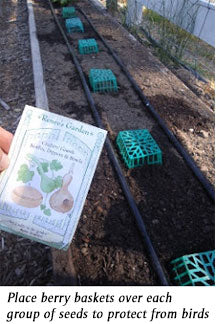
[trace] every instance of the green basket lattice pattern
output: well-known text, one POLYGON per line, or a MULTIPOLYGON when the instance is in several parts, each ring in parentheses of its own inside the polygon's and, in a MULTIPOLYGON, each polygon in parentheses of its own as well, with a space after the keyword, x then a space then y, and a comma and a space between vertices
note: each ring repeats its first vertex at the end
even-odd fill
POLYGON ((83 24, 82 23, 80 19, 78 18, 69 18, 71 19, 66 19, 65 21, 65 25, 68 33, 77 32, 84 32, 83 24))
POLYGON ((93 90, 93 92, 105 92, 118 91, 117 81, 115 76, 111 70, 109 69, 91 69, 89 75, 89 81, 91 86, 93 90))
POLYGON ((79 53, 82 54, 98 53, 98 47, 97 43, 95 39, 83 39, 78 41, 78 45, 79 53))
POLYGON ((174 280, 178 282, 179 285, 184 286, 190 285, 191 286, 215 286, 215 251, 206 251, 208 252, 197 253, 183 256, 172 261, 173 268, 172 270, 175 274, 174 280))
POLYGON ((134 130, 120 131, 117 137, 116 142, 126 166, 130 169, 147 164, 149 165, 154 164, 162 164, 162 153, 159 147, 147 129, 142 129, 138 130, 134 130))
POLYGON ((75 8, 73 7, 63 7, 62 10, 62 14, 63 18, 73 18, 77 16, 76 13, 75 8))

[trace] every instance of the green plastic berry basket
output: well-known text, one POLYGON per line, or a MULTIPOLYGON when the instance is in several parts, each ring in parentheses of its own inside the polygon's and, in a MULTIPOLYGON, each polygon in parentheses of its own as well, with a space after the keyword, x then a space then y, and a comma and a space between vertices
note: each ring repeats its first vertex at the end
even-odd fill
POLYGON ((173 266, 172 270, 174 273, 174 279, 179 285, 184 286, 215 286, 215 250, 205 252, 192 254, 183 256, 171 261, 171 265, 173 266))
POLYGON ((78 18, 70 18, 65 20, 65 25, 68 33, 77 32, 84 32, 83 24, 82 23, 80 19, 78 18))
POLYGON ((80 40, 78 41, 78 45, 79 53, 81 54, 85 54, 98 53, 98 45, 95 39, 82 39, 84 40, 80 40))
POLYGON ((158 164, 162 164, 162 153, 159 147, 156 142, 147 129, 140 129, 136 130, 132 130, 120 131, 117 137, 116 142, 119 149, 121 155, 126 165, 129 169, 133 168, 147 164, 147 165, 158 164))
POLYGON ((113 92, 111 91, 117 92, 118 90, 117 81, 115 76, 111 70, 109 69, 91 69, 89 75, 89 81, 92 88, 93 92, 113 92))
POLYGON ((62 10, 62 15, 64 19, 70 18, 74 18, 78 15, 76 15, 76 11, 74 7, 70 6, 72 7, 63 7, 62 10))

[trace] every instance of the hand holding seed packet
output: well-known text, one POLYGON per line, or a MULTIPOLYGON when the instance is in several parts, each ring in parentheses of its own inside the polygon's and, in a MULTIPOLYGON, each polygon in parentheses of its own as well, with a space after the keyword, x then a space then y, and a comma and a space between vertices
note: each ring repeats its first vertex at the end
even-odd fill
POLYGON ((9 154, 11 162, 8 169, 1 174, 0 181, 0 229, 35 240, 60 249, 67 249, 74 234, 98 161, 106 136, 106 131, 90 125, 45 111, 34 107, 26 106, 14 138, 9 154))
POLYGON ((13 138, 13 135, 12 134, 1 127, 0 128, 0 172, 7 168, 9 164, 9 159, 7 155, 9 151, 10 146, 13 138))

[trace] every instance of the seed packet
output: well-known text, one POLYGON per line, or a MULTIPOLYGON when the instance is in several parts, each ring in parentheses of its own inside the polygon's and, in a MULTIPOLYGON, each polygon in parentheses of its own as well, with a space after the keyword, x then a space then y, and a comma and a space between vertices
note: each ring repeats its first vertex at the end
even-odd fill
POLYGON ((66 250, 69 246, 76 229, 83 207, 98 161, 106 136, 106 131, 88 124, 33 107, 26 105, 17 129, 9 152, 10 164, 8 169, 1 174, 0 181, 0 229, 37 241, 56 248, 66 250))

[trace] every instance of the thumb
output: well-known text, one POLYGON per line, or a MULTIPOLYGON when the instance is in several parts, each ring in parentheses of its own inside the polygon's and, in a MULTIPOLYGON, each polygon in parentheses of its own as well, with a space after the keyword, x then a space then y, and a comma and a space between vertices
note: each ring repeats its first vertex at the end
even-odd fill
POLYGON ((9 159, 7 155, 8 154, 5 154, 0 148, 0 172, 7 168, 9 164, 9 159))

